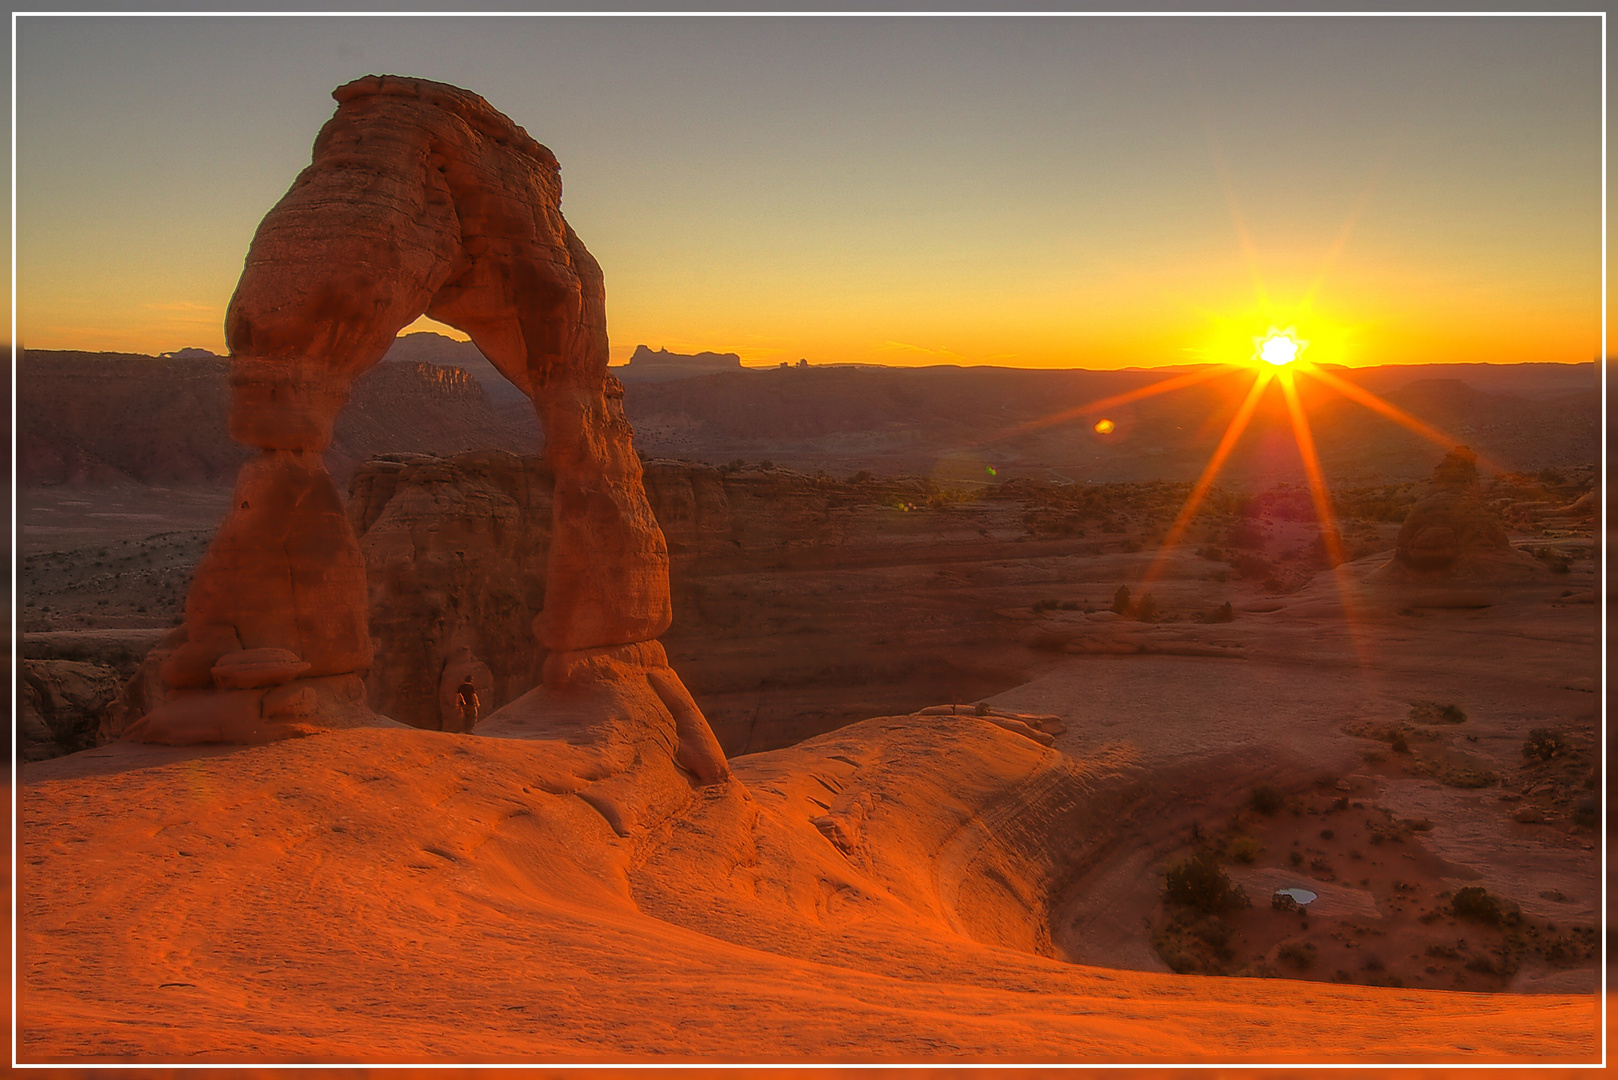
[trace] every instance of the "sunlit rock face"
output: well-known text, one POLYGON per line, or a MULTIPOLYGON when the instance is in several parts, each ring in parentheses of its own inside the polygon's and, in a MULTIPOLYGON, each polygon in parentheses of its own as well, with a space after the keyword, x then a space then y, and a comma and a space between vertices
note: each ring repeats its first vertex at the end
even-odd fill
MULTIPOLYGON (((551 516, 543 605, 532 630, 551 658, 652 641, 670 625, 667 547, 647 503, 617 380, 609 375, 602 272, 560 213, 561 181, 555 157, 477 95, 441 83, 372 75, 337 89, 338 110, 316 138, 312 162, 259 226, 225 320, 231 356, 230 434, 259 454, 242 469, 232 510, 195 574, 183 626, 150 660, 127 696, 127 734, 158 742, 256 741, 373 721, 362 683, 373 662, 365 559, 320 455, 356 378, 380 359, 403 327, 424 313, 464 331, 501 372, 533 400, 544 433, 551 516), (295 658, 276 670, 284 679, 247 687, 220 679, 267 648, 295 658)), ((486 679, 468 648, 456 651, 456 678, 486 679)))

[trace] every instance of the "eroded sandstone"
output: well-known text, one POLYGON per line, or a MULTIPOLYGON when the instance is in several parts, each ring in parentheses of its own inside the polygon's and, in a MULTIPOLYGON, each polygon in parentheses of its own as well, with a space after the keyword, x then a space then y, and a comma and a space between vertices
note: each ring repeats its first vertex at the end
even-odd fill
POLYGON ((1480 497, 1476 454, 1466 447, 1456 447, 1436 466, 1423 496, 1412 506, 1398 534, 1393 559, 1374 576, 1380 581, 1433 582, 1461 580, 1497 581, 1536 576, 1541 569, 1532 557, 1514 549, 1499 518, 1480 497))
MULTIPOLYGON (((371 600, 358 538, 321 458, 355 379, 380 360, 403 327, 424 313, 466 332, 492 363, 533 401, 543 430, 551 516, 543 601, 531 630, 551 656, 652 643, 670 624, 667 546, 647 503, 617 380, 608 374, 604 289, 600 268, 560 213, 561 174, 554 155, 477 95, 441 83, 372 75, 336 89, 337 112, 317 136, 311 163, 258 227, 225 320, 231 359, 230 435, 258 453, 239 473, 234 504, 192 582, 182 632, 165 641, 126 694, 125 734, 154 742, 251 741, 374 722, 361 688, 374 656, 367 615, 371 600)), ((444 662, 416 673, 439 703, 451 673, 493 684, 493 669, 450 630, 444 662)), ((680 708, 700 715, 681 687, 680 708)))

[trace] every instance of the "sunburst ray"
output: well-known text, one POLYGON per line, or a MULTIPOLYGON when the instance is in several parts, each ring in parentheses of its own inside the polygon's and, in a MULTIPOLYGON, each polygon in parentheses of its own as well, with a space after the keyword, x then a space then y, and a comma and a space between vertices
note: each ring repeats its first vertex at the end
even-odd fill
POLYGON ((1295 443, 1303 464, 1320 534, 1342 608, 1345 622, 1359 663, 1363 668, 1369 662, 1369 647, 1364 637, 1348 572, 1338 524, 1306 414, 1299 396, 1292 371, 1284 370, 1279 373, 1279 381, 1290 419, 1295 443))
POLYGON ((1158 579, 1171 548, 1179 542, 1234 447, 1245 430, 1262 397, 1264 390, 1275 374, 1272 370, 1259 370, 1251 388, 1227 426, 1225 433, 1161 544, 1143 579, 1143 587, 1158 579))
POLYGON ((1353 401, 1391 420, 1448 451, 1458 445, 1458 441, 1451 435, 1415 417, 1370 391, 1356 385, 1319 366, 1308 365, 1300 369, 1308 375, 1353 401))

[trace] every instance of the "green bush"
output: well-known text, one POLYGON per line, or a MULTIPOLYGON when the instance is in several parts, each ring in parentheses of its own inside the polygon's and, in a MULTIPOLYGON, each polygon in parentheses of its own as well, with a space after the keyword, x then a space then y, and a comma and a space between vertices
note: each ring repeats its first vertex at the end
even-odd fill
POLYGON ((1168 866, 1165 875, 1164 895, 1169 902, 1182 905, 1209 914, 1250 906, 1250 901, 1244 890, 1233 885, 1211 852, 1204 851, 1187 860, 1168 866))
POLYGON ((1229 857, 1234 861, 1246 864, 1253 864, 1262 850, 1262 846, 1255 838, 1244 835, 1239 835, 1232 839, 1227 846, 1229 857))
POLYGON ((1287 963, 1299 970, 1306 970, 1312 966, 1315 958, 1315 947, 1312 943, 1304 942, 1290 942, 1281 945, 1277 953, 1277 959, 1287 963))
POLYGON ((1273 816, 1278 813, 1284 804, 1284 798, 1281 792, 1271 785, 1259 785, 1253 789, 1248 804, 1256 811, 1266 816, 1273 816))
POLYGON ((1498 924, 1502 917, 1502 911, 1499 901, 1480 886, 1468 886, 1457 891, 1451 901, 1451 908, 1455 916, 1489 924, 1498 924))
POLYGON ((1575 825, 1586 828, 1594 828, 1599 820, 1599 801, 1594 795, 1586 795, 1579 798, 1574 804, 1572 817, 1575 825))
POLYGON ((1548 760, 1566 751, 1567 747, 1561 733, 1548 728, 1537 728, 1531 730, 1522 747, 1522 757, 1531 759, 1548 760))
POLYGON ((1463 724, 1467 718, 1465 713, 1455 705, 1444 705, 1431 701, 1417 701, 1412 704, 1408 718, 1413 722, 1427 724, 1463 724))
POLYGON ((1228 926, 1215 916, 1209 916, 1194 923, 1189 930, 1192 935, 1215 949, 1223 949, 1230 940, 1231 932, 1228 926))

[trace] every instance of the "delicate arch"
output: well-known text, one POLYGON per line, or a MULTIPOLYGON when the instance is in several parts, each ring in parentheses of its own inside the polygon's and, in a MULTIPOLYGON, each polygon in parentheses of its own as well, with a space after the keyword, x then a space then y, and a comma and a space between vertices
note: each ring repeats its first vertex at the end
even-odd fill
POLYGON ((424 313, 466 332, 497 368, 534 400, 555 485, 545 604, 535 626, 549 682, 562 680, 593 652, 653 642, 670 624, 667 546, 647 503, 617 380, 609 374, 602 270, 562 217, 560 170, 552 154, 477 95, 442 83, 372 75, 335 90, 339 108, 317 137, 311 163, 258 227, 225 320, 232 361, 231 437, 260 451, 239 474, 235 501, 197 572, 187 600, 185 625, 154 655, 158 676, 133 711, 146 713, 130 733, 159 741, 258 741, 313 726, 348 726, 369 721, 361 679, 371 661, 364 562, 321 456, 355 379, 382 358, 400 330, 424 313))

